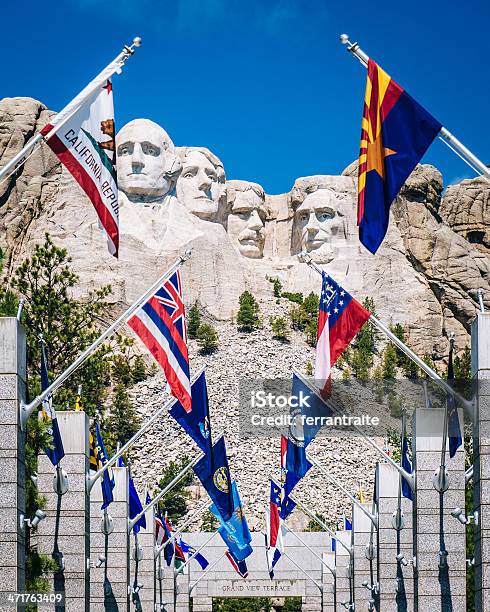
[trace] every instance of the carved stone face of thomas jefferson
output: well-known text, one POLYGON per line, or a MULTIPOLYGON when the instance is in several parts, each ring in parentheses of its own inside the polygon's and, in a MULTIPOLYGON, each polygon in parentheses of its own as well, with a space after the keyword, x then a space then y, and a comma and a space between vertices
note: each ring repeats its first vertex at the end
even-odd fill
POLYGON ((229 200, 231 208, 228 218, 228 232, 232 241, 243 256, 256 259, 263 257, 265 238, 265 226, 266 212, 264 204, 265 196, 263 189, 258 184, 241 181, 229 181, 227 185, 229 200))
POLYGON ((320 189, 307 195, 301 204, 296 208, 294 222, 302 250, 309 252, 315 251, 320 249, 325 250, 330 250, 330 245, 332 238, 336 237, 339 232, 343 231, 343 222, 338 213, 338 203, 334 192, 329 189, 320 189))
POLYGON ((118 183, 119 189, 125 193, 130 201, 135 203, 156 202, 163 199, 165 195, 171 191, 175 184, 176 176, 180 168, 180 163, 174 151, 174 145, 165 130, 152 121, 144 119, 135 119, 122 128, 116 138, 118 183))
POLYGON ((223 167, 217 157, 205 148, 187 147, 178 151, 182 162, 182 171, 178 179, 176 188, 177 198, 189 212, 206 221, 217 221, 221 199, 225 193, 225 177, 223 167))

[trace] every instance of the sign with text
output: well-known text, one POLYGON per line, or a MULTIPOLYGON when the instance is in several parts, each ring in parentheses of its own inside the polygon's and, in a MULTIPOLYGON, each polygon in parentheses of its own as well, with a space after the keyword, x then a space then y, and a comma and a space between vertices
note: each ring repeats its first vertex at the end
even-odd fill
POLYGON ((236 580, 216 580, 207 582, 208 587, 208 596, 213 597, 276 597, 305 596, 306 592, 305 580, 248 580, 238 579, 236 580))

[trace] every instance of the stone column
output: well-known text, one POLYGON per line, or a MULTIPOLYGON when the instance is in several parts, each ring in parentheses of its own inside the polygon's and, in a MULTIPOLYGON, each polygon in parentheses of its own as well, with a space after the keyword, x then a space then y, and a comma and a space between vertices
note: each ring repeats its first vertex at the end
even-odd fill
MULTIPOLYGON (((370 562, 366 556, 366 548, 369 544, 371 539, 371 528, 374 528, 373 537, 373 543, 376 543, 377 534, 372 522, 369 518, 357 505, 353 504, 353 535, 354 557, 354 570, 355 574, 354 589, 355 602, 357 610, 367 610, 369 601, 371 598, 371 591, 361 584, 366 580, 370 586, 376 579, 377 571, 375 558, 370 562)), ((372 504, 363 504, 363 506, 368 512, 372 511, 372 504)))
POLYGON ((392 465, 385 463, 377 464, 378 500, 377 498, 378 516, 377 549, 377 571, 380 590, 379 594, 380 606, 383 611, 390 612, 396 612, 400 610, 413 611, 413 564, 403 565, 397 561, 397 554, 403 554, 407 562, 413 558, 412 523, 412 502, 402 496, 401 501, 404 523, 404 528, 397 532, 394 528, 394 515, 398 506, 399 473, 392 465))
POLYGON ((94 484, 90 497, 91 564, 90 579, 90 585, 91 603, 90 612, 102 612, 112 605, 116 604, 119 612, 127 611, 129 607, 130 596, 128 586, 131 587, 129 573, 129 538, 127 529, 128 525, 128 470, 124 467, 115 467, 113 471, 115 486, 113 490, 113 501, 107 508, 109 514, 113 521, 114 530, 107 536, 102 533, 101 522, 104 513, 101 509, 102 497, 101 478, 94 484), (93 567, 99 560, 99 556, 105 557, 106 561, 99 567, 93 567))
MULTIPOLYGON (((336 584, 336 595, 337 607, 340 611, 344 609, 341 603, 350 601, 350 584, 349 580, 350 572, 351 557, 345 548, 337 541, 336 546, 335 559, 335 563, 337 575, 336 584)), ((351 547, 351 531, 336 531, 337 540, 342 541, 346 546, 351 547)))
MULTIPOLYGON (((322 612, 336 612, 335 607, 334 588, 334 578, 331 572, 323 564, 322 569, 323 599, 323 608, 322 612)), ((327 553, 323 553, 322 557, 324 562, 335 571, 335 552, 329 552, 327 553)))
POLYGON ((0 318, 0 561, 2 569, 0 573, 0 596, 7 592, 25 591, 25 530, 20 528, 20 517, 25 514, 25 434, 20 430, 19 415, 19 403, 26 398, 26 342, 24 329, 14 317, 0 318))
POLYGON ((54 574, 52 588, 56 591, 66 591, 67 610, 77 612, 91 610, 89 596, 89 573, 87 567, 87 560, 90 555, 90 518, 89 499, 86 493, 86 475, 89 464, 89 423, 87 415, 82 412, 62 411, 56 413, 65 452, 61 465, 68 475, 70 489, 63 496, 59 496, 54 492, 53 483, 55 469, 46 455, 42 454, 38 459, 38 492, 46 497, 46 519, 39 524, 38 533, 38 547, 40 552, 59 560, 61 569, 54 574))
POLYGON ((457 507, 465 509, 465 484, 464 453, 460 448, 452 460, 446 452, 446 465, 449 476, 449 488, 445 494, 438 493, 433 486, 433 476, 440 464, 444 410, 432 409, 417 409, 415 413, 413 432, 414 467, 416 474, 416 487, 413 506, 415 566, 414 576, 415 596, 415 610, 419 612, 438 609, 462 612, 466 609, 466 571, 465 526, 450 515, 451 511, 457 507))
POLYGON ((475 612, 488 612, 490 608, 490 459, 490 312, 479 312, 472 325, 472 375, 477 387, 478 398, 476 409, 477 413, 473 433, 474 471, 473 479, 474 487, 474 509, 478 514, 479 519, 475 529, 475 612))
MULTIPOLYGON (((143 585, 139 593, 140 601, 144 612, 153 610, 154 602, 155 573, 154 572, 154 535, 153 512, 150 510, 145 513, 146 523, 146 529, 141 528, 138 534, 138 544, 141 550, 142 558, 139 562, 138 567, 138 582, 143 585)), ((132 585, 134 580, 136 563, 134 557, 134 536, 131 532, 130 539, 130 585, 132 585)), ((144 504, 143 495, 140 498, 144 504)))

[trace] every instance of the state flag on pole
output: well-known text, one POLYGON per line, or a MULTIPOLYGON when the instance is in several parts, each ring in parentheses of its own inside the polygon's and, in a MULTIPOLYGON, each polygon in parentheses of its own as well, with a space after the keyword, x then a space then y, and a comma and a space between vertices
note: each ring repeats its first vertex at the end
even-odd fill
MULTIPOLYGON (((101 483, 103 502, 100 509, 106 509, 113 500, 113 491, 115 484, 112 469, 109 468, 103 472, 101 483)), ((97 470, 101 469, 108 461, 108 457, 103 440, 101 435, 99 423, 97 421, 96 429, 94 455, 97 463, 97 470)))
MULTIPOLYGON (((446 403, 447 401, 448 420, 449 452, 450 458, 454 457, 458 449, 463 443, 461 429, 457 407, 453 395, 447 394, 446 403)), ((449 384, 454 385, 453 347, 453 341, 450 345, 447 380, 449 384)))
POLYGON ((322 287, 319 306, 317 341, 314 379, 319 382, 323 393, 329 394, 331 375, 331 369, 363 325, 372 314, 366 309, 333 279, 322 271, 322 287))
POLYGON ((281 497, 281 487, 271 479, 270 482, 270 494, 269 511, 265 513, 266 523, 266 556, 270 578, 274 579, 274 569, 283 552, 281 509, 282 502, 281 497))
POLYGON ((211 432, 211 427, 207 389, 204 370, 191 386, 192 408, 191 412, 186 411, 182 404, 178 402, 173 405, 169 411, 169 415, 173 417, 193 440, 204 453, 210 456, 212 455, 211 432))
POLYGON ((374 255, 385 237, 388 226, 390 207, 403 185, 443 126, 371 59, 369 59, 360 146, 358 192, 358 221, 360 242, 374 255))
POLYGON ((171 530, 167 519, 167 515, 163 518, 159 510, 158 509, 155 518, 155 541, 157 546, 161 546, 167 543, 163 551, 164 557, 168 567, 170 566, 174 553, 174 546, 173 542, 169 542, 171 535, 171 530))
POLYGON ((211 455, 204 455, 196 464, 193 469, 199 479, 213 502, 223 522, 229 521, 233 515, 234 507, 233 490, 226 451, 225 439, 222 435, 213 446, 213 451, 211 455))
MULTIPOLYGON (((409 455, 409 449, 408 440, 406 434, 402 437, 401 462, 401 466, 407 473, 411 474, 413 470, 409 455)), ((402 493, 404 497, 410 500, 413 500, 413 494, 412 489, 406 479, 402 477, 402 493)))
POLYGON ((245 560, 238 562, 230 550, 227 550, 225 554, 234 569, 242 578, 246 578, 248 575, 248 570, 247 565, 245 560))
MULTIPOLYGON (((57 420, 56 413, 52 405, 52 394, 47 399, 42 402, 42 415, 50 424, 47 432, 51 437, 51 445, 45 448, 45 453, 55 467, 65 455, 63 444, 57 420)), ((41 392, 49 387, 48 369, 44 342, 41 342, 41 392)))
POLYGON ((180 272, 176 271, 136 313, 129 318, 128 324, 145 344, 163 370, 173 396, 177 398, 185 411, 190 413, 192 405, 189 362, 187 342, 185 312, 182 293, 182 286, 180 272))
POLYGON ((77 182, 91 201, 97 213, 100 225, 107 235, 109 252, 116 257, 118 256, 119 238, 119 210, 116 165, 114 110, 112 88, 112 83, 109 78, 104 84, 97 86, 89 97, 79 106, 66 113, 62 112, 54 118, 54 122, 45 126, 41 132, 46 137, 46 142, 77 182), (60 126, 55 134, 48 136, 52 129, 59 124, 60 126))
POLYGON ((184 554, 186 553, 194 560, 200 565, 202 570, 205 570, 209 563, 207 559, 199 552, 196 553, 196 549, 192 546, 185 542, 184 540, 180 539, 180 545, 181 549, 184 554))

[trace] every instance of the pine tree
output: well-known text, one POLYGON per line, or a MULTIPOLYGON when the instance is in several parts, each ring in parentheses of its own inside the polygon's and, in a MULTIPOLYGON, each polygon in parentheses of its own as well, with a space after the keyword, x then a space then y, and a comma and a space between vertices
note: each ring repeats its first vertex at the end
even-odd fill
POLYGON ((239 298, 239 303, 240 305, 236 320, 239 331, 252 332, 260 326, 260 320, 258 315, 259 311, 259 306, 254 296, 249 291, 245 291, 239 298))
MULTIPOLYGON (((163 515, 166 510, 169 519, 173 522, 177 521, 187 513, 187 501, 190 495, 186 489, 194 480, 192 473, 190 471, 186 476, 182 478, 174 488, 166 494, 162 501, 158 505, 163 515)), ((178 461, 172 461, 164 468, 162 476, 158 484, 160 489, 164 489, 189 462, 189 458, 184 456, 178 461)))
MULTIPOLYGON (((0 316, 16 316, 18 305, 18 299, 14 292, 9 289, 6 284, 4 280, 2 280, 2 284, 0 286, 0 316)), ((0 277, 2 276, 4 263, 4 254, 1 248, 0 250, 0 277)))
POLYGON ((196 302, 190 308, 187 320, 187 334, 190 339, 196 339, 198 330, 201 324, 201 321, 199 309, 196 302))
POLYGON ((134 360, 132 371, 132 378, 134 384, 141 382, 146 379, 147 375, 146 367, 144 359, 141 355, 137 355, 134 360))
POLYGON ((110 407, 110 413, 106 427, 104 427, 105 441, 111 455, 115 452, 118 443, 122 446, 138 431, 141 425, 141 419, 133 405, 128 395, 124 384, 120 381, 115 388, 110 407))
POLYGON ((287 326, 286 320, 282 317, 275 317, 271 316, 269 320, 270 322, 271 328, 275 338, 283 342, 287 340, 288 331, 287 326))
POLYGON ((203 354, 208 354, 212 353, 217 350, 219 337, 217 332, 215 328, 209 324, 205 323, 200 325, 197 331, 197 342, 200 347, 203 354))
POLYGON ((201 522, 201 531, 208 532, 214 532, 219 526, 219 522, 211 511, 207 510, 203 514, 201 522))
MULTIPOLYGON (((28 367, 31 381, 35 382, 39 375, 40 350, 39 335, 44 337, 51 379, 60 374, 87 347, 99 336, 98 320, 106 313, 108 306, 105 299, 111 292, 110 286, 103 287, 78 300, 73 297, 72 292, 79 279, 70 267, 71 258, 67 257, 67 251, 56 246, 46 233, 45 243, 36 246, 33 255, 22 263, 12 279, 12 289, 26 299, 22 317, 27 333, 28 367)), ((110 380, 111 366, 109 356, 112 347, 105 343, 91 356, 77 372, 77 377, 69 378, 52 398, 57 410, 74 405, 78 384, 82 384, 84 391, 84 408, 90 415, 105 396, 105 389, 110 380)))

